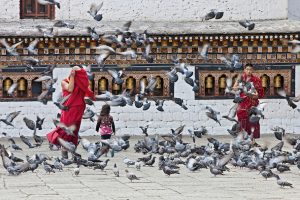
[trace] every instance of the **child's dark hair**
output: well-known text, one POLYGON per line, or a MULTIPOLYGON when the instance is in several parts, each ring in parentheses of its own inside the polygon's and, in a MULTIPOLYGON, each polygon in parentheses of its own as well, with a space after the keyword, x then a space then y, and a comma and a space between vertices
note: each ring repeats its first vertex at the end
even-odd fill
POLYGON ((249 67, 254 68, 254 66, 250 63, 246 63, 244 67, 244 68, 249 67))
POLYGON ((103 104, 100 114, 100 116, 104 116, 109 115, 110 111, 110 105, 106 104, 104 106, 103 104))

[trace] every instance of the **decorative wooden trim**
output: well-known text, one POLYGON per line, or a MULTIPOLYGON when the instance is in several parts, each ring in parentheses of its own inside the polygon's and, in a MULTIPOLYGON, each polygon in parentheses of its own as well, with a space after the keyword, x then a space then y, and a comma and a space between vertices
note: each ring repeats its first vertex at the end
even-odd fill
POLYGON ((163 94, 160 96, 156 96, 153 94, 151 94, 147 97, 154 98, 161 98, 168 99, 173 98, 174 94, 174 83, 171 83, 166 73, 170 70, 170 67, 166 67, 165 65, 156 65, 152 66, 146 65, 131 66, 127 67, 109 66, 105 66, 104 70, 100 70, 98 66, 94 65, 93 67, 92 65, 92 71, 94 74, 94 87, 95 85, 94 92, 96 94, 98 94, 98 81, 103 77, 107 79, 108 81, 108 91, 112 92, 112 85, 113 79, 109 73, 108 74, 107 69, 110 69, 121 70, 124 72, 125 76, 124 81, 122 85, 122 91, 126 89, 126 79, 130 77, 133 77, 136 81, 136 93, 140 90, 139 81, 137 81, 144 77, 148 77, 147 78, 151 76, 155 77, 160 76, 163 80, 163 94))
MULTIPOLYGON (((290 33, 284 34, 278 33, 273 33, 257 34, 253 33, 251 34, 236 34, 226 35, 222 34, 216 35, 189 35, 153 36, 154 42, 152 45, 151 54, 154 58, 154 64, 170 64, 174 56, 191 64, 221 64, 219 58, 227 54, 238 54, 243 62, 251 62, 255 64, 293 63, 300 63, 300 53, 296 54, 290 53, 294 46, 287 41, 300 38, 298 33, 290 33), (203 59, 200 54, 203 44, 210 44, 208 59, 203 59)), ((98 53, 93 47, 106 43, 100 39, 96 41, 89 37, 85 36, 59 36, 61 37, 48 38, 38 37, 39 41, 38 46, 38 57, 43 64, 96 64, 94 57, 98 53)), ((10 45, 22 40, 25 42, 16 49, 20 53, 20 57, 7 55, 5 48, 0 45, 0 65, 23 65, 21 58, 28 56, 28 51, 25 49, 34 38, 24 37, 4 37, 10 45)), ((128 48, 137 52, 137 59, 118 55, 111 55, 104 63, 108 65, 130 65, 147 64, 146 60, 141 57, 145 47, 139 47, 133 45, 125 48, 116 48, 116 52, 124 51, 128 48)))
MULTIPOLYGON (((1 70, 1 74, 0 74, 3 78, 0 82, 0 101, 37 101, 37 99, 33 97, 32 88, 32 81, 36 78, 42 77, 41 73, 46 67, 43 66, 35 68, 36 70, 37 71, 28 72, 24 72, 25 67, 11 66, 13 67, 4 68, 1 70), (26 79, 27 83, 27 92, 26 90, 27 96, 25 97, 19 97, 17 94, 17 90, 14 91, 14 98, 10 97, 7 97, 3 96, 3 81, 7 78, 8 78, 12 79, 14 83, 18 81, 19 79, 24 78, 26 79)), ((42 84, 42 91, 45 91, 46 89, 44 84, 42 84)), ((49 100, 53 97, 49 96, 48 98, 49 100)))
MULTIPOLYGON (((231 96, 226 96, 219 94, 219 85, 218 80, 222 75, 234 77, 242 73, 242 70, 231 73, 225 68, 221 65, 197 65, 195 69, 195 76, 196 80, 199 80, 198 87, 199 85, 199 91, 195 92, 195 99, 229 99, 234 98, 231 96), (212 75, 215 79, 214 90, 215 91, 213 95, 205 95, 205 79, 208 75, 212 75)), ((270 84, 269 86, 270 90, 270 94, 265 96, 264 98, 281 98, 275 93, 273 81, 276 75, 281 75, 284 79, 284 85, 283 89, 287 92, 287 95, 291 96, 295 96, 295 66, 291 65, 256 65, 254 74, 260 77, 265 74, 270 78, 270 84)))

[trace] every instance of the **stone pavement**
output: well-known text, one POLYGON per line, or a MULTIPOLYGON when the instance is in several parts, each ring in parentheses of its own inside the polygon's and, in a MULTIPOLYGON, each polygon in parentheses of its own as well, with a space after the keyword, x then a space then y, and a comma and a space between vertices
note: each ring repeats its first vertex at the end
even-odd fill
MULTIPOLYGON (((181 199, 185 200, 204 199, 241 199, 245 200, 250 199, 300 199, 300 171, 296 166, 292 166, 290 172, 286 172, 280 175, 282 179, 292 182, 295 188, 280 188, 276 183, 276 178, 271 178, 265 181, 257 171, 251 171, 248 169, 239 169, 229 165, 230 172, 226 172, 224 176, 213 177, 207 169, 202 169, 196 172, 189 172, 185 166, 181 166, 179 175, 166 176, 162 171, 159 171, 156 162, 155 167, 142 167, 141 171, 137 171, 134 167, 129 167, 129 171, 135 173, 140 179, 132 183, 127 179, 124 171, 127 167, 122 163, 125 156, 131 159, 135 159, 143 155, 134 152, 132 147, 136 142, 138 137, 130 138, 131 146, 128 150, 118 153, 112 158, 108 156, 110 160, 107 167, 104 171, 91 169, 82 167, 79 176, 74 176, 73 173, 74 166, 66 166, 62 172, 57 172, 54 174, 46 174, 41 165, 34 173, 30 172, 24 173, 18 176, 9 176, 1 163, 0 170, 0 200, 19 199, 31 200, 36 199, 67 200, 84 199, 119 200, 132 199, 171 200, 181 199), (120 177, 115 177, 112 171, 113 163, 117 163, 120 173, 120 177)), ((25 158, 25 155, 32 155, 35 153, 42 152, 52 156, 61 156, 59 152, 49 151, 47 141, 41 148, 29 149, 26 147, 17 138, 16 142, 25 150, 16 152, 12 150, 16 155, 25 158)), ((270 135, 263 135, 263 138, 258 142, 267 141, 272 145, 277 143, 276 139, 270 135)), ((197 144, 207 144, 206 138, 197 139, 197 144)), ((220 136, 215 137, 222 141, 229 141, 230 137, 220 136)), ((1 138, 0 143, 8 145, 7 138, 1 138)), ((94 141, 99 137, 88 137, 89 140, 94 141)), ((84 150, 80 147, 78 152, 84 154, 84 150)), ((190 138, 184 138, 184 141, 190 141, 190 138)), ((285 146, 286 149, 290 150, 290 146, 285 146)))

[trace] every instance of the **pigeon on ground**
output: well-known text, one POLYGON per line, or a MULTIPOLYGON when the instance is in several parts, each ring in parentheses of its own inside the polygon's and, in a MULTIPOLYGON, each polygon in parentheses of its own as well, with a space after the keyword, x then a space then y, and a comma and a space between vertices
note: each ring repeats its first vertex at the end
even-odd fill
POLYGON ((119 170, 115 162, 113 169, 113 172, 116 177, 119 177, 119 170))
POLYGON ((139 179, 136 175, 131 172, 130 172, 126 169, 125 168, 126 176, 131 182, 134 180, 139 180, 139 179))
POLYGON ((21 150, 22 152, 22 148, 21 148, 15 143, 14 139, 10 138, 8 139, 11 143, 11 147, 15 150, 21 150))
POLYGON ((76 168, 74 168, 73 172, 74 170, 74 175, 77 176, 79 175, 80 171, 80 166, 78 164, 76 168))
POLYGON ((282 187, 288 187, 293 188, 292 184, 286 181, 281 180, 281 179, 278 175, 274 174, 274 176, 277 180, 277 184, 282 187))

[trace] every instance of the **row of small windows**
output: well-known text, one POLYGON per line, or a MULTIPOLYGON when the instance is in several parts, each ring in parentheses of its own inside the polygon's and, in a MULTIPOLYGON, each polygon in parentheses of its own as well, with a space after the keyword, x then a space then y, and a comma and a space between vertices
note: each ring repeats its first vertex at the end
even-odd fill
MULTIPOLYGON (((217 91, 216 90, 217 88, 219 96, 220 95, 225 95, 226 83, 226 78, 228 77, 224 74, 219 77, 217 81, 216 82, 216 78, 213 75, 209 75, 205 77, 205 82, 204 80, 205 86, 205 96, 215 96, 217 91)), ((279 74, 276 75, 273 80, 269 79, 271 78, 266 74, 264 74, 259 78, 261 79, 261 83, 264 90, 266 96, 272 95, 276 95, 276 91, 284 88, 285 81, 283 76, 279 74), (273 93, 271 89, 271 88, 273 85, 273 93), (272 84, 271 85, 271 80, 272 82, 272 84)), ((237 74, 233 76, 232 81, 233 85, 235 83, 238 76, 237 74)))
MULTIPOLYGON (((110 91, 112 93, 116 95, 121 94, 124 89, 128 90, 132 96, 140 92, 140 87, 142 81, 146 87, 148 84, 148 78, 145 76, 138 80, 130 76, 126 79, 125 79, 122 85, 117 84, 112 81, 110 82, 106 77, 102 77, 98 80, 94 81, 90 81, 90 87, 92 91, 96 94, 102 94, 106 91, 110 91)), ((21 98, 32 97, 36 97, 42 93, 43 89, 42 82, 38 82, 34 81, 39 77, 34 78, 32 81, 27 80, 23 77, 17 80, 17 87, 14 93, 14 97, 21 98), (29 84, 30 81, 30 86, 29 84)), ((150 94, 150 96, 163 96, 163 89, 164 79, 157 75, 156 80, 156 84, 154 90, 150 94)), ((14 83, 13 79, 8 77, 3 80, 2 85, 2 98, 13 98, 8 94, 9 89, 14 83)))

